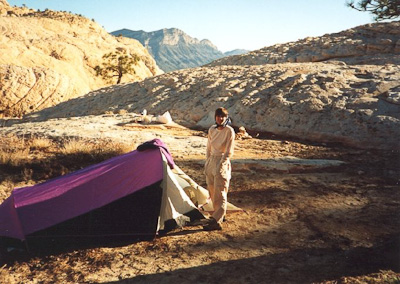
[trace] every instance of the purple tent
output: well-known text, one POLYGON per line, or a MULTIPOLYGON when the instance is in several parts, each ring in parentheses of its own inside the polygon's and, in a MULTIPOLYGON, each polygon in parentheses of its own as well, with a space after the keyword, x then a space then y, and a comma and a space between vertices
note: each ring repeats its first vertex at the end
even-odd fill
MULTIPOLYGON (((159 218, 165 188, 166 164, 173 166, 173 161, 165 145, 161 142, 162 147, 147 147, 107 160, 103 162, 40 184, 16 189, 12 193, 0 206, 0 236, 14 239, 27 240, 34 238, 53 237, 70 237, 113 236, 117 235, 124 236, 154 237, 160 227, 159 218)), ((199 211, 195 218, 203 216, 199 211)), ((189 206, 192 210, 197 211, 195 207, 189 206)), ((159 140, 152 144, 161 144, 159 140)))

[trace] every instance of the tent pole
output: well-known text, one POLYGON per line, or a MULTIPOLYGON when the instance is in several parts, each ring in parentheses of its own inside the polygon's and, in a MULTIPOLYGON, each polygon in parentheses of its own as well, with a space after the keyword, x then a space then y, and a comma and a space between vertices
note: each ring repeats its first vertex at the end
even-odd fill
POLYGON ((30 253, 30 249, 27 241, 26 238, 23 242, 25 246, 25 250, 26 248, 27 253, 30 253))

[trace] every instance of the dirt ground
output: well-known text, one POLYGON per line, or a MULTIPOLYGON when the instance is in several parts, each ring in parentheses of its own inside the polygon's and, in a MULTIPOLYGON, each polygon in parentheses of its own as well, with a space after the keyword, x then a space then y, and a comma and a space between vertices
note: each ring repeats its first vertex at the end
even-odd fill
MULTIPOLYGON (((133 241, 104 246, 70 247, 28 254, 13 251, 2 255, 0 267, 0 283, 226 283, 400 283, 400 157, 399 152, 351 149, 337 145, 313 145, 309 143, 258 137, 251 139, 237 141, 235 155, 232 162, 233 174, 228 199, 232 203, 240 207, 245 211, 228 214, 222 231, 204 232, 201 226, 183 227, 150 241, 133 241), (295 157, 316 163, 294 163, 286 157, 295 157), (319 163, 320 160, 341 161, 345 163, 319 163)), ((183 156, 176 153, 175 163, 201 185, 206 186, 203 173, 204 155, 183 156)), ((178 131, 176 136, 203 135, 198 131, 186 132, 178 131)))

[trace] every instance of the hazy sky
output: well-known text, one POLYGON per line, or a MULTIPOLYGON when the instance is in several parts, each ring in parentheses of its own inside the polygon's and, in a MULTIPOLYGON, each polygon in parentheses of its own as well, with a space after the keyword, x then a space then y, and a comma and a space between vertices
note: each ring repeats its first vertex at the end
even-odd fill
POLYGON ((368 12, 360 12, 346 7, 346 0, 111 0, 8 0, 8 4, 19 6, 25 5, 30 8, 43 10, 47 8, 53 10, 66 11, 82 15, 97 22, 110 32, 125 28, 133 30, 143 30, 147 32, 168 28, 177 28, 182 30, 190 36, 200 40, 208 39, 223 52, 235 49, 242 49, 253 50, 279 43, 294 41, 310 36, 319 36, 329 33, 334 33, 357 26, 373 22, 373 18, 368 12))

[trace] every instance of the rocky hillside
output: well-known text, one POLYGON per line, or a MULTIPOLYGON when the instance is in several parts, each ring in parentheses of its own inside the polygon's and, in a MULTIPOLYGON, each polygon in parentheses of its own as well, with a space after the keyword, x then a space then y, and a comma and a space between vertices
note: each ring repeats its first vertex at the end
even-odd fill
POLYGON ((377 23, 360 26, 334 34, 329 34, 319 37, 309 37, 298 41, 275 45, 258 50, 245 54, 220 59, 211 63, 210 66, 229 65, 255 65, 283 63, 287 62, 291 63, 316 62, 335 60, 339 60, 348 64, 400 64, 400 20, 388 23, 377 23))
POLYGON ((0 116, 16 116, 39 110, 87 93, 109 84, 95 74, 94 67, 102 63, 102 56, 117 49, 125 49, 128 53, 137 54, 141 59, 135 68, 136 74, 123 77, 123 82, 130 82, 140 80, 162 73, 146 49, 136 40, 124 38, 117 38, 109 34, 97 23, 84 17, 64 12, 49 11, 37 11, 24 7, 10 7, 6 0, 1 0, 0 5, 0 90, 2 97, 0 104, 0 116))
POLYGON ((119 30, 112 32, 113 35, 131 38, 139 40, 149 51, 156 61, 158 66, 166 72, 182 69, 202 66, 216 59, 231 55, 242 54, 248 51, 244 50, 235 50, 224 54, 208 40, 199 40, 191 37, 179 29, 171 28, 151 32, 137 31, 126 29, 119 30))
MULTIPOLYGON (((389 56, 385 49, 377 48, 365 55, 364 60, 369 57, 374 64, 351 65, 339 60, 340 56, 331 56, 337 61, 246 65, 227 65, 202 67, 172 72, 127 85, 104 88, 26 117, 25 120, 41 121, 53 118, 130 112, 138 113, 145 109, 151 114, 159 114, 170 110, 173 120, 187 126, 207 129, 213 122, 213 113, 216 107, 225 106, 231 113, 235 126, 243 126, 249 131, 272 134, 318 142, 342 143, 353 147, 368 148, 400 149, 400 69, 395 56, 389 56), (374 57, 381 60, 373 61, 374 57)), ((368 25, 360 28, 379 31, 395 30, 399 22, 368 25)), ((400 40, 399 36, 392 35, 391 41, 396 43, 400 40)), ((325 41, 335 42, 336 35, 332 35, 331 41, 326 34, 325 41)), ((382 41, 381 36, 375 38, 377 47, 382 41)), ((330 50, 340 50, 341 40, 337 48, 326 46, 330 50)), ((372 34, 369 38, 369 46, 374 46, 372 34)), ((352 40, 355 44, 354 49, 359 46, 358 41, 352 40)), ((355 55, 353 61, 360 60, 360 56, 355 55)), ((351 57, 345 57, 346 62, 351 62, 351 57)), ((259 50, 261 59, 264 50, 259 50)), ((303 44, 299 41, 300 51, 303 44)))
POLYGON ((169 110, 174 120, 187 126, 205 128, 209 127, 213 122, 213 113, 216 107, 221 106, 227 107, 236 126, 243 126, 248 130, 273 133, 277 135, 295 137, 306 140, 321 142, 338 142, 356 147, 399 148, 400 126, 400 104, 399 97, 400 67, 396 65, 376 66, 350 66, 343 63, 289 63, 272 65, 203 67, 168 73, 136 83, 123 86, 116 86, 92 92, 85 96, 58 105, 26 118, 30 120, 46 120, 50 118, 93 115, 99 115, 108 112, 119 113, 123 110, 138 113, 145 109, 154 114, 160 114, 169 110))

